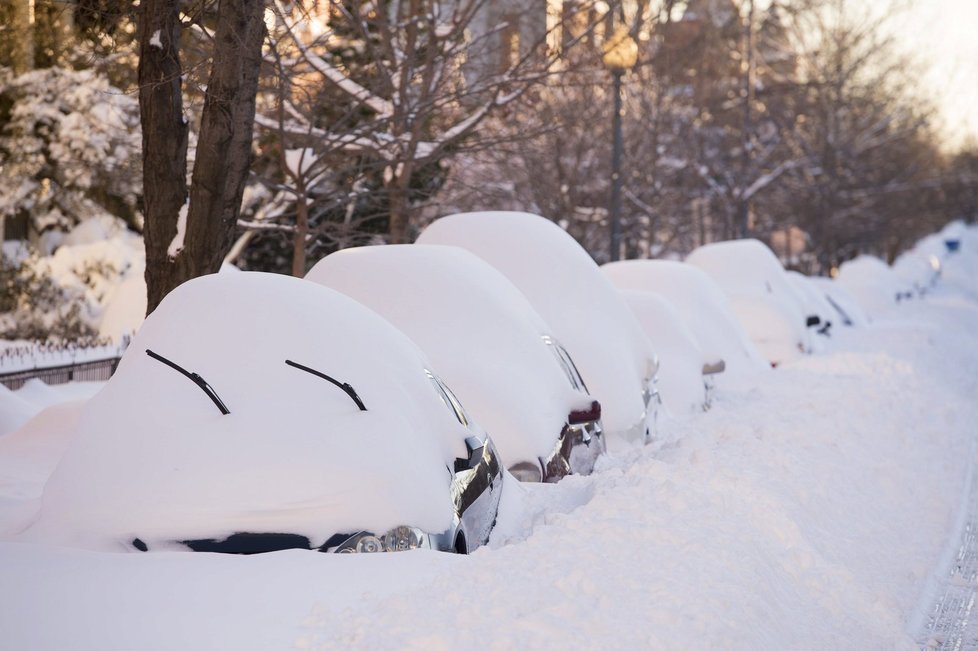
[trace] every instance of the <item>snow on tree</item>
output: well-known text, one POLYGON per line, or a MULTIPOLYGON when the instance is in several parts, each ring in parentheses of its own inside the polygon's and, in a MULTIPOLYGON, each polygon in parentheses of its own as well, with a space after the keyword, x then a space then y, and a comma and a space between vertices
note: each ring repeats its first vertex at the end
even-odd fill
POLYGON ((544 77, 551 62, 544 48, 546 29, 533 20, 535 13, 515 10, 500 16, 498 3, 481 0, 414 0, 402 2, 276 2, 272 41, 276 47, 265 55, 274 72, 272 94, 260 105, 257 120, 270 149, 268 186, 292 206, 275 216, 286 222, 269 224, 254 220, 243 222, 242 227, 294 232, 293 271, 300 274, 309 239, 326 238, 334 248, 381 235, 389 242, 409 241, 416 230, 419 209, 441 186, 448 162, 459 152, 486 145, 481 128, 489 116, 505 110, 544 77), (304 151, 301 171, 285 159, 291 151, 304 151))
POLYGON ((141 190, 138 106, 133 98, 110 85, 105 77, 92 70, 42 69, 15 76, 7 69, 0 68, 0 151, 0 216, 10 228, 19 223, 24 235, 40 246, 42 253, 50 253, 63 233, 86 219, 107 216, 118 217, 134 228, 141 226, 138 205, 141 190))

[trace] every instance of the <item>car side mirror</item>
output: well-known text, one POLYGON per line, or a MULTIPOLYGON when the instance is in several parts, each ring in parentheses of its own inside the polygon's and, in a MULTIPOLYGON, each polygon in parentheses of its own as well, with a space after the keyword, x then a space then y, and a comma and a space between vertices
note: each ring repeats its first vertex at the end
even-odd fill
POLYGON ((473 436, 465 438, 465 441, 468 454, 468 459, 455 458, 454 469, 456 473, 476 468, 482 460, 486 443, 486 441, 473 436))
POLYGON ((820 317, 816 315, 809 315, 806 320, 806 327, 811 327, 819 325, 821 322, 820 317))

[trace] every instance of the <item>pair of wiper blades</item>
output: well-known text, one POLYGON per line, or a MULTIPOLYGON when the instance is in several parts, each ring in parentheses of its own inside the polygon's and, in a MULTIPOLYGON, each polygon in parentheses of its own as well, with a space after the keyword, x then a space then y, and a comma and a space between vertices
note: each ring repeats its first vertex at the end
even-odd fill
MULTIPOLYGON (((220 411, 222 415, 228 415, 230 411, 210 385, 197 373, 188 371, 174 362, 156 353, 150 349, 146 349, 146 354, 152 358, 172 368, 191 380, 210 398, 220 411)), ((286 359, 285 364, 324 379, 341 389, 350 397, 361 411, 367 411, 366 407, 354 389, 349 383, 341 382, 321 372, 290 360, 286 359)))

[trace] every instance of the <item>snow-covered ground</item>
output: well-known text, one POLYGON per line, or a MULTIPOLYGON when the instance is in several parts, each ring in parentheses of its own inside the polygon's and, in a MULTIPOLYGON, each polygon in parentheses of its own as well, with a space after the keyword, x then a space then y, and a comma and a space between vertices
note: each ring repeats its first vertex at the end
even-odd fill
POLYGON ((78 414, 70 408, 49 415, 37 445, 27 446, 16 433, 0 437, 0 649, 119 649, 555 649, 913 649, 928 641, 927 621, 955 556, 967 514, 978 421, 978 281, 974 266, 956 277, 951 259, 943 282, 923 300, 904 302, 865 329, 835 328, 825 351, 731 383, 720 377, 712 410, 663 424, 664 439, 678 442, 626 449, 603 459, 592 477, 571 476, 554 485, 508 485, 491 545, 467 557, 426 551, 370 555, 335 555, 293 551, 247 557, 190 553, 100 553, 21 542, 16 537, 35 507, 39 482, 64 447, 64 434, 50 421, 68 423, 78 414))

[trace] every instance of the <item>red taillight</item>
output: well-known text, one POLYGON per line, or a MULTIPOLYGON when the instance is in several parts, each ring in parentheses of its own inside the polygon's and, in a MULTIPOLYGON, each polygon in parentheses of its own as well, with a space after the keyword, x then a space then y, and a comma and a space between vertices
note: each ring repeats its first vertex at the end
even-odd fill
POLYGON ((601 406, 599 402, 595 400, 591 404, 589 408, 573 410, 568 414, 568 425, 577 425, 598 420, 601 416, 601 406))

